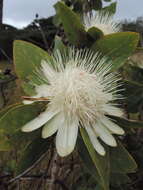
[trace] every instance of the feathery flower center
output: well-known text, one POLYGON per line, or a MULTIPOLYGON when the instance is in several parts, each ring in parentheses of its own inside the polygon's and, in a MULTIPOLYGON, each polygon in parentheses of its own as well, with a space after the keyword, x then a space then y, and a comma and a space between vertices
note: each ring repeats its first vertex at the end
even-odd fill
POLYGON ((105 35, 112 34, 110 33, 115 33, 121 31, 121 26, 117 21, 116 23, 113 19, 113 15, 111 15, 107 12, 108 13, 104 13, 104 11, 91 16, 87 15, 84 18, 85 29, 87 30, 91 28, 92 27, 96 27, 100 29, 104 34, 105 35))
POLYGON ((102 105, 107 103, 109 100, 109 96, 104 91, 104 87, 99 83, 98 78, 95 74, 91 74, 79 67, 66 67, 64 71, 59 73, 59 74, 56 80, 54 80, 52 84, 51 84, 53 92, 52 93, 52 103, 59 106, 61 110, 63 110, 66 114, 70 115, 72 114, 76 114, 81 118, 86 120, 90 118, 90 120, 101 115, 102 105))

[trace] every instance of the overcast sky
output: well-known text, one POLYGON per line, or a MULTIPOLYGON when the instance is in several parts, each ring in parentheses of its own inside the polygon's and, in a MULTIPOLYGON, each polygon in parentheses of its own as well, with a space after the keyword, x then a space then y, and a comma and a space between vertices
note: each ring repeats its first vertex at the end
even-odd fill
MULTIPOLYGON (((35 17, 35 14, 38 13, 39 15, 39 17, 46 17, 50 16, 54 14, 54 10, 53 5, 59 0, 4 0, 4 23, 6 23, 19 27, 25 26, 31 22, 35 17)), ((120 20, 127 19, 135 19, 139 16, 143 16, 143 0, 117 0, 118 5, 117 8, 116 18, 120 20)))

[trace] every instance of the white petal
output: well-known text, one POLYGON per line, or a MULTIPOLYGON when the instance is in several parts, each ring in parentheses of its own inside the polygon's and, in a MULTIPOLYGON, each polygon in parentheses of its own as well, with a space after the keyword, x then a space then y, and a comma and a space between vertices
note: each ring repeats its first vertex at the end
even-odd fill
POLYGON ((42 70, 45 76, 49 81, 53 80, 53 77, 55 77, 56 72, 49 64, 49 63, 44 60, 42 60, 41 64, 42 70))
POLYGON ((116 124, 106 117, 103 117, 101 121, 104 125, 105 126, 109 129, 112 133, 122 135, 124 134, 124 130, 121 128, 116 124))
POLYGON ((38 97, 46 97, 50 95, 50 93, 49 86, 46 84, 42 84, 44 85, 36 86, 36 91, 38 95, 38 97))
POLYGON ((95 130, 95 131, 99 136, 107 145, 115 147, 116 146, 117 146, 116 140, 115 139, 108 130, 109 129, 107 129, 99 122, 98 122, 93 126, 95 130))
POLYGON ((47 138, 47 137, 51 136, 58 130, 59 126, 63 125, 63 121, 62 114, 59 113, 46 123, 42 130, 42 136, 43 138, 47 138))
POLYGON ((34 103, 34 101, 24 100, 23 103, 24 104, 26 105, 34 103))
POLYGON ((37 117, 31 121, 27 123, 27 124, 22 127, 22 131, 25 132, 30 132, 39 128, 47 122, 54 116, 57 114, 57 111, 54 112, 49 110, 45 110, 47 111, 43 112, 37 117))
POLYGON ((65 119, 62 125, 59 127, 56 139, 56 146, 58 154, 63 157, 69 155, 74 149, 76 143, 78 132, 78 122, 79 124, 77 117, 76 116, 72 118, 74 119, 65 118, 65 119))
POLYGON ((98 153, 103 156, 105 155, 105 151, 103 146, 100 144, 94 131, 92 128, 93 127, 88 126, 86 127, 85 127, 90 139, 93 146, 98 153))
POLYGON ((108 105, 106 104, 103 109, 108 115, 111 115, 119 117, 123 116, 123 112, 120 108, 110 105, 108 105))

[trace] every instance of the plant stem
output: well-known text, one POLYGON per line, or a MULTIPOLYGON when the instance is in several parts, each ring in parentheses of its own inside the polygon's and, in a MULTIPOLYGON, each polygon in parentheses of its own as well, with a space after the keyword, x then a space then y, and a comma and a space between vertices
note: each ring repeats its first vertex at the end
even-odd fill
POLYGON ((56 182, 56 176, 58 172, 58 167, 57 162, 59 158, 58 154, 57 153, 55 149, 53 156, 51 164, 51 181, 49 185, 49 190, 54 190, 55 180, 56 182))

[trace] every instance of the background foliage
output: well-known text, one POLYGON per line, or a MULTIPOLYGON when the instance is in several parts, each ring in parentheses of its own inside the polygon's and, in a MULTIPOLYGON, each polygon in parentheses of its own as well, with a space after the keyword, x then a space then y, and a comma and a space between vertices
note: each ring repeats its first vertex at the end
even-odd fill
POLYGON ((68 0, 64 0, 66 5, 60 2, 55 5, 57 14, 53 17, 46 19, 39 19, 37 14, 36 18, 30 25, 23 29, 19 29, 3 24, 0 31, 0 40, 1 60, 7 60, 10 65, 2 67, 4 68, 0 74, 1 100, 1 108, 3 108, 0 113, 0 139, 1 183, 1 189, 11 188, 12 189, 47 189, 92 190, 142 190, 143 144, 142 136, 143 118, 143 72, 142 67, 137 58, 139 53, 142 55, 142 29, 141 18, 134 22, 125 21, 123 24, 123 31, 133 31, 109 35, 102 38, 94 38, 90 31, 86 32, 80 20, 81 15, 86 12, 93 10, 99 10, 103 9, 115 13, 117 5, 110 0, 103 0, 110 3, 104 8, 103 1, 99 0, 95 1, 77 0, 72 1, 68 0), (116 63, 112 69, 120 71, 122 77, 125 90, 123 93, 126 98, 121 102, 126 112, 126 119, 113 118, 118 124, 126 130, 126 136, 122 137, 118 139, 118 149, 105 147, 107 152, 106 157, 102 157, 97 154, 93 148, 85 131, 81 129, 81 136, 78 137, 77 149, 72 155, 65 159, 59 158, 55 151, 52 138, 43 141, 40 136, 40 130, 27 134, 21 132, 20 127, 27 122, 39 114, 46 106, 40 103, 26 106, 21 104, 21 96, 25 93, 29 95, 33 93, 33 88, 26 82, 36 79, 32 73, 33 62, 38 66, 42 57, 50 58, 50 52, 54 49, 65 49, 67 44, 74 45, 77 47, 86 47, 91 48, 95 52, 100 50, 104 54, 108 54, 116 63), (16 74, 13 70, 13 65, 11 59, 14 57, 16 74), (133 32, 140 32, 140 42, 138 39, 138 34, 133 32), (14 43, 14 55, 13 54, 13 41, 14 43), (38 47, 40 47, 47 51, 44 51, 38 47), (10 118, 19 118, 13 120, 10 118))

